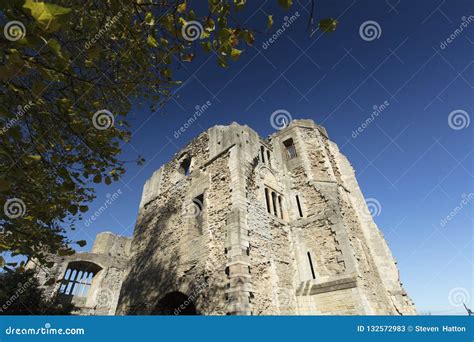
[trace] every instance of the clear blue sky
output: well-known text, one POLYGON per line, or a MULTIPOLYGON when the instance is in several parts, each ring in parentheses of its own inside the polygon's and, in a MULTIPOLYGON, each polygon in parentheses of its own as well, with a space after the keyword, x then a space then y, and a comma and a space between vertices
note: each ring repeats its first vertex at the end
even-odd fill
POLYGON ((146 108, 135 107, 131 115, 133 138, 130 144, 124 147, 124 159, 131 159, 142 153, 147 161, 142 168, 131 164, 123 181, 97 188, 97 197, 85 219, 105 203, 106 195, 121 189, 122 195, 89 227, 83 226, 70 237, 88 240, 88 245, 81 250, 89 250, 96 233, 106 230, 128 236, 132 235, 144 181, 192 138, 213 125, 237 122, 251 126, 264 137, 273 132, 269 119, 274 110, 283 109, 291 113, 293 118, 309 118, 326 127, 330 136, 352 162, 365 198, 376 198, 383 208, 375 220, 385 236, 398 263, 405 288, 414 301, 419 311, 440 314, 465 313, 458 300, 470 300, 469 304, 474 307, 473 234, 474 200, 461 205, 464 196, 473 192, 473 124, 455 131, 447 122, 451 111, 464 110, 458 115, 468 119, 473 115, 474 66, 473 62, 474 16, 461 33, 453 33, 474 13, 472 0, 383 1, 316 0, 316 18, 336 17, 340 23, 335 33, 322 34, 318 30, 311 38, 306 31, 309 7, 304 7, 307 1, 297 1, 287 13, 277 7, 275 0, 253 2, 240 16, 242 21, 255 28, 265 27, 267 13, 275 15, 274 31, 281 27, 284 16, 299 12, 299 18, 265 50, 261 45, 270 35, 258 34, 256 45, 243 53, 239 62, 224 70, 216 66, 215 57, 199 52, 192 64, 178 65, 177 76, 185 83, 175 91, 175 98, 164 108, 152 113, 146 108), (177 140, 173 134, 192 116, 195 106, 211 101, 211 107, 177 140), (376 21, 380 27, 379 38, 369 41, 361 39, 359 28, 365 21, 376 21), (386 100, 390 105, 355 139, 352 134, 371 114, 374 105, 382 105, 386 100), (457 212, 446 225, 440 222, 453 211, 457 212), (455 38, 442 49, 440 45, 453 34, 455 38))

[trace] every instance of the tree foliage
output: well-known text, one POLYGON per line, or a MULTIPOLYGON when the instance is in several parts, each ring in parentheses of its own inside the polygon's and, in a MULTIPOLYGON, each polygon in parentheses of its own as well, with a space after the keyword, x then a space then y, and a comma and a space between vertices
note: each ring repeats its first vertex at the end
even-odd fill
MULTIPOLYGON (((90 1, 68 0, 43 2, 30 0, 0 1, 0 20, 4 29, 0 41, 1 48, 0 55, 0 206, 5 209, 1 218, 0 251, 41 258, 43 253, 52 252, 71 253, 70 242, 66 237, 67 229, 74 229, 75 222, 88 210, 87 204, 94 199, 93 183, 109 184, 120 179, 125 171, 124 161, 119 159, 122 146, 132 137, 126 118, 133 101, 153 104, 152 111, 170 97, 171 91, 177 83, 173 71, 177 63, 190 63, 199 51, 214 54, 218 65, 226 68, 230 62, 237 60, 245 48, 254 43, 256 32, 239 24, 233 14, 246 8, 246 0, 208 0, 206 11, 198 15, 188 1, 146 0, 94 0, 90 1)), ((293 1, 277 0, 282 7, 289 8, 293 1)), ((262 25, 271 27, 274 19, 270 15, 262 25)), ((144 162, 138 155, 137 162, 144 162)))
POLYGON ((47 299, 34 275, 34 272, 30 270, 24 270, 22 267, 15 270, 8 270, 0 274, 0 304, 0 315, 69 315, 74 308, 73 304, 62 304, 57 302, 53 299, 47 299))

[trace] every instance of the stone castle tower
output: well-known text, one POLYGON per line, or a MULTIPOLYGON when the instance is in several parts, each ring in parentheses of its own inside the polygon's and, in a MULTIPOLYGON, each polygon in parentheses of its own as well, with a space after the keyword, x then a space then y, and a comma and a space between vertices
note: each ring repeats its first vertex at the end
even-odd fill
POLYGON ((60 280, 52 291, 73 298, 80 308, 79 313, 139 314, 270 315, 355 315, 378 314, 389 315, 414 314, 416 309, 401 285, 396 263, 380 231, 372 219, 349 162, 329 139, 325 130, 310 120, 296 120, 264 140, 251 128, 234 123, 228 126, 214 126, 193 140, 169 162, 156 171, 145 184, 134 234, 132 240, 106 233, 99 236, 92 253, 79 253, 69 259, 57 260, 55 274, 60 280), (74 288, 85 282, 72 277, 72 272, 86 274, 82 263, 92 270, 85 299, 75 299, 81 291, 74 288))

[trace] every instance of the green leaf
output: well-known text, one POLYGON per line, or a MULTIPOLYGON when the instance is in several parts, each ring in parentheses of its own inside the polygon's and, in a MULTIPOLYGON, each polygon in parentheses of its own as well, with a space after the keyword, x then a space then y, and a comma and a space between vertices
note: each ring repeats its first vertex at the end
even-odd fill
POLYGON ((101 183, 102 179, 102 176, 99 174, 98 174, 94 176, 93 181, 95 183, 101 183))
POLYGON ((79 208, 80 212, 84 213, 88 211, 89 210, 88 206, 81 205, 83 206, 79 206, 79 208))
POLYGON ((68 209, 69 211, 72 215, 76 215, 78 211, 78 207, 75 205, 70 205, 68 209))
POLYGON ((212 48, 211 42, 207 41, 203 42, 201 42, 201 45, 204 51, 208 53, 211 52, 212 48))
POLYGON ((86 246, 87 242, 84 240, 78 240, 77 242, 76 240, 76 244, 80 246, 81 247, 82 247, 86 246))
POLYGON ((56 40, 54 39, 50 39, 48 42, 48 46, 52 49, 55 54, 62 59, 64 59, 64 57, 61 51, 61 47, 60 43, 56 40))
POLYGON ((338 22, 336 19, 332 18, 328 18, 320 20, 319 24, 319 28, 324 32, 331 32, 335 31, 337 26, 338 22))
POLYGON ((286 9, 288 9, 293 5, 293 1, 291 0, 278 0, 279 5, 286 9))
POLYGON ((25 0, 23 7, 24 8, 30 11, 31 16, 38 22, 41 24, 44 30, 54 31, 58 29, 61 25, 60 20, 65 18, 63 17, 70 13, 72 9, 64 7, 54 4, 42 2, 36 2, 32 0, 25 0))
POLYGON ((161 70, 161 75, 166 78, 171 78, 172 73, 170 68, 165 68, 161 70))
POLYGON ((228 63, 225 57, 223 56, 218 56, 217 61, 218 65, 222 67, 222 68, 226 68, 228 67, 228 63))
POLYGON ((254 34, 250 31, 245 31, 243 35, 244 35, 244 39, 248 45, 252 46, 255 40, 255 38, 254 34))
POLYGON ((29 165, 33 163, 39 162, 41 160, 41 156, 39 155, 28 155, 23 158, 22 158, 27 165, 29 165))

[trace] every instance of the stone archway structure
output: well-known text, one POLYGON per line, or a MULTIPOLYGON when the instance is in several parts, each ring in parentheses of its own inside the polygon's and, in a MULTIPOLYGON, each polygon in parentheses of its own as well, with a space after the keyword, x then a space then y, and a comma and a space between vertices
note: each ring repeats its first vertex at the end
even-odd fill
POLYGON ((154 315, 198 315, 194 302, 186 295, 181 292, 176 291, 168 293, 160 299, 151 314, 154 315))

